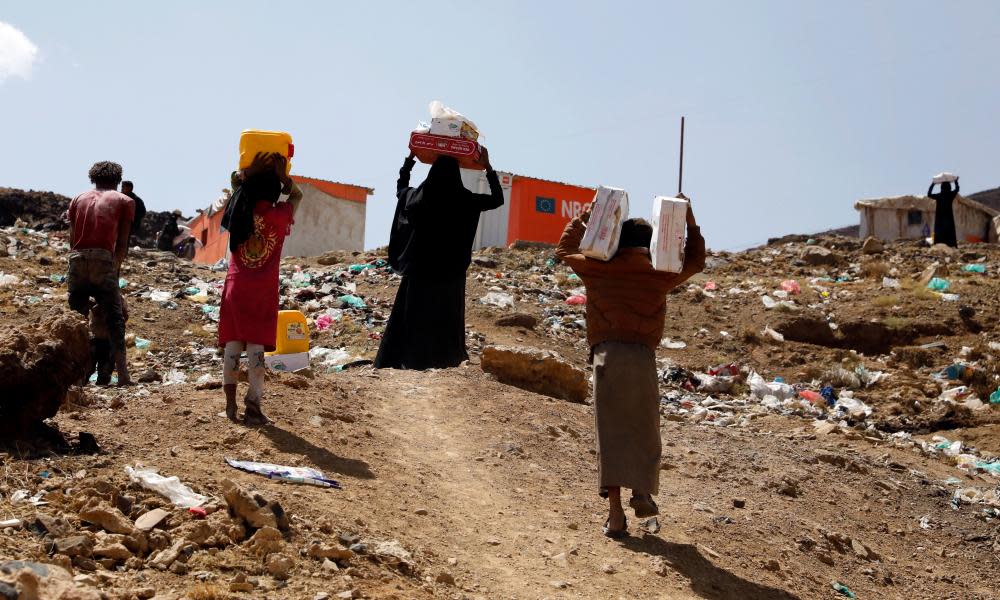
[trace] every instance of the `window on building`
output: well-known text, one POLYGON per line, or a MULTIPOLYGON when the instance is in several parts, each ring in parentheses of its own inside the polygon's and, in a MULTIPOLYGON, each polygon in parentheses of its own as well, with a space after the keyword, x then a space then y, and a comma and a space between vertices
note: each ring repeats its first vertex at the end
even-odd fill
POLYGON ((909 210, 907 216, 908 225, 921 225, 923 222, 923 215, 922 211, 916 210, 909 210))
POLYGON ((208 244, 208 229, 206 228, 201 231, 201 242, 203 246, 208 244))

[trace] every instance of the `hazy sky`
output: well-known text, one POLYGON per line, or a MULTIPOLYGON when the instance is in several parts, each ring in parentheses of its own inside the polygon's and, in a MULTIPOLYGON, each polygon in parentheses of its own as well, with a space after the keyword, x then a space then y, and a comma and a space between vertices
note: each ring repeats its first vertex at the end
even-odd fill
POLYGON ((470 2, 44 2, 4 2, 0 21, 0 186, 41 189, 74 195, 88 188, 87 169, 95 160, 118 160, 151 209, 194 211, 215 199, 236 163, 239 131, 248 128, 288 130, 297 143, 293 173, 375 187, 368 205, 366 247, 385 244, 394 202, 394 183, 410 130, 427 115, 427 102, 439 98, 478 122, 497 169, 587 185, 607 184, 628 189, 634 216, 647 216, 653 195, 676 193, 679 115, 688 116, 685 183, 711 248, 730 249, 758 243, 771 236, 856 223, 853 201, 862 197, 924 192, 931 176, 942 169, 959 173, 964 192, 1000 186, 1000 2, 830 1, 746 2, 470 2))

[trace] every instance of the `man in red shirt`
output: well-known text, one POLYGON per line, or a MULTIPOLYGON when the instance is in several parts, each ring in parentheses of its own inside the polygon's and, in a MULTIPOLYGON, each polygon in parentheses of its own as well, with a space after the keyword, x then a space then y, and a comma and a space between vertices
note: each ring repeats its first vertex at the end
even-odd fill
POLYGON ((116 190, 122 178, 122 167, 116 163, 104 161, 93 165, 88 175, 95 188, 78 196, 70 202, 69 210, 71 249, 67 279, 70 308, 86 316, 90 312, 91 297, 105 314, 111 349, 118 371, 119 385, 130 385, 125 350, 125 320, 118 282, 120 268, 127 254, 128 241, 135 210, 134 200, 116 190))

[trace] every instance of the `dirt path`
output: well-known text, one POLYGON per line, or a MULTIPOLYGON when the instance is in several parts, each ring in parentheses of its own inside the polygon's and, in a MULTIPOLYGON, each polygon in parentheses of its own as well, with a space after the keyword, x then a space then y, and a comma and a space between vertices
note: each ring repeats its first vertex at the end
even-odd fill
POLYGON ((409 520, 405 531, 416 540, 433 539, 445 571, 453 574, 461 587, 488 597, 534 598, 549 597, 779 598, 790 597, 779 590, 749 582, 713 565, 702 548, 691 542, 681 526, 667 518, 660 536, 642 535, 635 520, 629 523, 634 536, 622 544, 606 539, 598 531, 606 509, 592 489, 594 475, 590 407, 558 403, 532 394, 516 393, 489 381, 461 381, 481 378, 467 371, 463 376, 398 373, 379 375, 394 382, 395 392, 382 396, 373 412, 389 434, 396 471, 414 477, 410 496, 399 495, 400 512, 429 511, 422 521, 409 520), (455 389, 474 389, 479 393, 456 403, 455 389))

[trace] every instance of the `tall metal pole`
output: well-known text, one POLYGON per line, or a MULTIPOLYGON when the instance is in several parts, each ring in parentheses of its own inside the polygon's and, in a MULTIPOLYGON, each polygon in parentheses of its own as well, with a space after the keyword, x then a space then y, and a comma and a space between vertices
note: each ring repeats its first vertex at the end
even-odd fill
POLYGON ((680 138, 680 159, 678 183, 678 195, 681 195, 682 191, 683 172, 684 154, 684 140, 685 118, 684 116, 681 117, 680 138))

